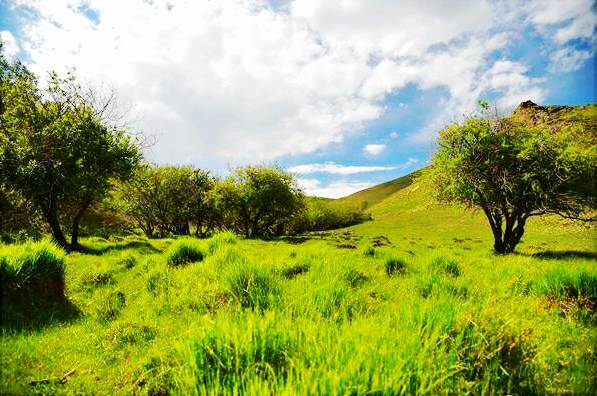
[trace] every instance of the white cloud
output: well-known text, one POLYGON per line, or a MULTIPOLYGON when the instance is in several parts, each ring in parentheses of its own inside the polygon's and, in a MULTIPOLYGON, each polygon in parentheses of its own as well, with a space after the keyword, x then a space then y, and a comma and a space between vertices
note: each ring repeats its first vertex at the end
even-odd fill
POLYGON ((363 151, 370 155, 375 156, 380 154, 386 149, 386 145, 384 144, 368 144, 364 146, 363 151))
POLYGON ((568 47, 559 50, 551 54, 550 61, 549 70, 553 72, 571 72, 580 69, 585 61, 593 56, 592 52, 585 50, 578 50, 568 47))
POLYGON ((7 57, 11 57, 15 56, 19 51, 19 47, 15 38, 10 31, 2 30, 4 31, 0 31, 0 40, 3 44, 3 49, 7 57))
POLYGON ((289 172, 301 175, 317 173, 325 173, 339 175, 347 175, 372 172, 392 170, 398 169, 398 166, 354 166, 337 164, 333 162, 328 162, 324 163, 320 163, 306 164, 294 166, 287 169, 289 172))
POLYGON ((142 131, 162 135, 152 152, 158 162, 179 162, 186 158, 198 164, 257 161, 312 152, 327 145, 340 142, 383 114, 383 98, 412 83, 422 90, 444 87, 449 97, 433 125, 472 108, 483 93, 492 89, 502 103, 510 103, 527 94, 538 100, 544 96, 540 80, 529 77, 526 66, 504 58, 504 69, 492 64, 493 54, 506 48, 523 21, 542 30, 557 29, 554 40, 560 43, 592 35, 591 0, 537 2, 445 1, 344 0, 336 3, 324 0, 295 0, 280 13, 270 8, 264 0, 195 1, 129 0, 123 2, 100 0, 18 0, 14 6, 32 8, 20 28, 19 45, 30 61, 30 67, 41 76, 51 69, 62 71, 72 66, 85 81, 113 85, 123 101, 134 105, 133 117, 142 131), (80 9, 83 4, 99 17, 91 20, 80 9))
POLYGON ((337 181, 324 185, 318 179, 298 179, 299 188, 302 188, 305 193, 310 196, 314 196, 330 198, 340 198, 372 186, 373 184, 368 182, 354 181, 337 181))

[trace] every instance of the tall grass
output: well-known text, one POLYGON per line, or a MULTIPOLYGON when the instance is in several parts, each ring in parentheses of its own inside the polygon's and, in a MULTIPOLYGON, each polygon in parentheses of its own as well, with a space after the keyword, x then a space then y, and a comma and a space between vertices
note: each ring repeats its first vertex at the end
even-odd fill
POLYGON ((205 256, 204 250, 199 241, 191 238, 183 238, 175 241, 170 247, 166 253, 166 259, 169 265, 174 266, 180 266, 195 262, 198 262, 203 260, 205 256))
POLYGON ((66 253, 50 240, 46 239, 39 242, 27 242, 21 245, 6 246, 0 247, 0 265, 2 269, 3 289, 10 297, 12 301, 29 304, 40 305, 50 302, 59 302, 65 299, 65 287, 64 278, 66 253))

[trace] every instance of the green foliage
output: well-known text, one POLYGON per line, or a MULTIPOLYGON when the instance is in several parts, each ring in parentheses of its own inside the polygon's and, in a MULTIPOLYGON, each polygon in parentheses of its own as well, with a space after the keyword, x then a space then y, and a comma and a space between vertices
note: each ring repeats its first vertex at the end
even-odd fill
POLYGON ((189 238, 184 238, 175 241, 170 247, 166 253, 166 258, 169 265, 176 266, 184 265, 195 262, 201 261, 204 259, 205 255, 203 248, 197 241, 189 238))
POLYGON ((149 238, 157 236, 166 237, 172 233, 178 235, 190 235, 190 225, 194 223, 196 236, 203 236, 210 232, 216 224, 213 211, 213 207, 210 193, 213 187, 214 179, 208 172, 189 167, 161 166, 159 167, 147 167, 139 169, 132 180, 119 186, 118 195, 118 201, 126 213, 133 218, 136 223, 149 238))
POLYGON ((582 125, 574 124, 534 124, 516 117, 508 118, 491 118, 484 115, 467 118, 463 123, 453 123, 440 132, 439 149, 433 158, 433 165, 424 177, 434 184, 438 198, 445 201, 462 203, 468 206, 481 208, 489 221, 494 237, 494 250, 499 253, 511 253, 521 240, 528 218, 551 213, 570 218, 579 218, 591 206, 595 205, 594 195, 585 193, 577 187, 584 180, 587 171, 597 167, 597 149, 593 131, 585 131, 582 125))
POLYGON ((323 231, 347 227, 371 220, 371 215, 362 209, 354 207, 351 205, 346 205, 330 200, 318 198, 308 198, 307 203, 306 210, 299 215, 295 217, 290 228, 293 233, 302 233, 310 231, 323 231))
POLYGON ((111 179, 125 179, 130 175, 140 158, 140 153, 134 141, 125 132, 105 123, 103 112, 110 106, 97 103, 75 81, 72 74, 63 79, 52 73, 47 88, 41 89, 36 78, 20 64, 8 64, 0 51, 2 106, 0 113, 0 172, 3 189, 15 191, 24 199, 33 204, 42 215, 57 243, 65 248, 78 248, 79 223, 84 213, 92 203, 106 195, 110 186, 111 179), (64 219, 66 219, 72 235, 71 244, 67 243, 64 233, 64 219))
POLYGON ((277 167, 255 166, 247 166, 234 169, 230 177, 223 181, 216 184, 214 194, 216 201, 216 206, 223 215, 226 228, 232 229, 249 237, 266 237, 283 234, 290 226, 294 217, 301 213, 304 209, 305 201, 302 191, 298 188, 292 175, 277 167))

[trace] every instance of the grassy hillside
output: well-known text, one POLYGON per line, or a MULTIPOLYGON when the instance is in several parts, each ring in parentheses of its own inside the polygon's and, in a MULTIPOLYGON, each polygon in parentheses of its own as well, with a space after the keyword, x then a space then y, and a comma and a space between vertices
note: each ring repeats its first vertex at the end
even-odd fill
MULTIPOLYGON (((0 343, 0 393, 193 394, 424 394, 455 393, 490 394, 595 393, 597 329, 597 278, 594 228, 549 219, 532 221, 517 255, 493 256, 490 231, 479 214, 431 203, 424 188, 415 183, 399 191, 372 208, 375 220, 344 230, 314 235, 306 242, 241 240, 229 235, 187 242, 206 257, 186 265, 169 266, 177 240, 119 239, 87 238, 88 253, 69 254, 66 260, 66 294, 78 313, 65 315, 59 308, 48 316, 4 323, 0 343)), ((0 248, 0 255, 17 255, 18 246, 0 248)))
MULTIPOLYGON (((343 205, 361 205, 367 201, 374 220, 340 230, 272 241, 244 240, 226 232, 207 239, 86 238, 84 253, 58 254, 48 243, 0 246, 0 276, 21 287, 54 263, 56 277, 65 269, 66 299, 41 310, 21 307, 3 293, 0 350, 0 394, 214 394, 280 395, 515 394, 597 394, 597 234, 594 226, 551 218, 532 218, 515 255, 493 255, 491 232, 482 213, 432 202, 430 192, 410 175, 338 200, 343 205)), ((44 290, 44 283, 33 283, 44 290)))
POLYGON ((418 176, 419 171, 412 173, 390 181, 365 189, 334 201, 336 204, 360 208, 369 208, 377 204, 393 194, 410 185, 414 179, 418 176))

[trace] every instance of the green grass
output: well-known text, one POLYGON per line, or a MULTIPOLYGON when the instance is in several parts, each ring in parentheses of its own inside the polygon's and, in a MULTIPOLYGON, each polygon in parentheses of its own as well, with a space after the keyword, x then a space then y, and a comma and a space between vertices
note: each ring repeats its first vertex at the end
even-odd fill
MULTIPOLYGON (((206 241, 177 239, 149 240, 131 236, 117 240, 83 239, 89 253, 70 253, 64 260, 66 295, 79 312, 74 318, 57 315, 58 307, 42 322, 23 317, 22 326, 3 327, 0 342, 0 393, 7 394, 246 394, 318 395, 475 394, 595 394, 597 381, 597 323, 595 319, 595 228, 552 218, 531 220, 516 255, 493 255, 491 233, 481 214, 433 204, 416 182, 369 207, 375 220, 342 230, 316 235, 300 245, 277 241, 243 240, 227 233, 206 241), (169 265, 169 259, 182 240, 203 252, 202 261, 190 260, 184 265, 169 265), (340 245, 356 245, 355 250, 340 245), (48 380, 31 385, 33 380, 48 380)), ((23 245, 0 246, 0 252, 23 250, 23 245)), ((10 254, 1 256, 13 262, 18 254, 10 254)))

